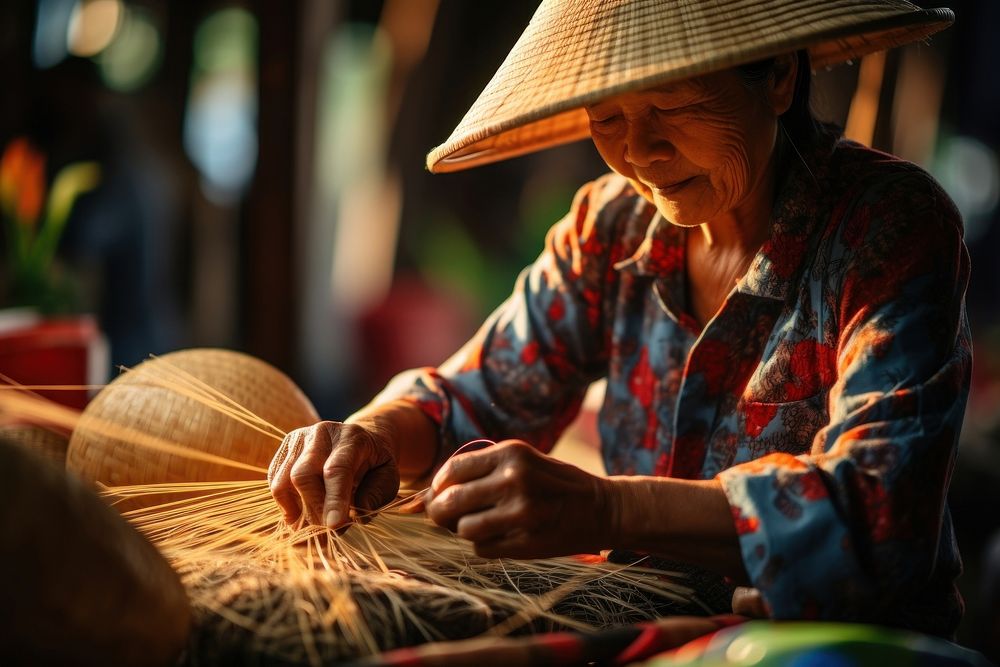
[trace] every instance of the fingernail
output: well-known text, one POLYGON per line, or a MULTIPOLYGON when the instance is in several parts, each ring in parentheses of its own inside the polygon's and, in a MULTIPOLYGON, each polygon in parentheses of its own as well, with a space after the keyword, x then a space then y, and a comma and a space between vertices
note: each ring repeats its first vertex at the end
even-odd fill
POLYGON ((325 523, 329 528, 334 528, 340 525, 343 521, 343 517, 341 512, 337 510, 331 510, 326 513, 325 518, 325 523))

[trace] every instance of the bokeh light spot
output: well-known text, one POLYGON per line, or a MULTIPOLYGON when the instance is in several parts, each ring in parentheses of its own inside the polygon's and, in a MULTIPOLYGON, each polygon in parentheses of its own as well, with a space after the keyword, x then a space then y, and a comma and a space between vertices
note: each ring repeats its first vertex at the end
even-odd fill
POLYGON ((194 38, 194 62, 190 95, 186 112, 184 132, 185 149, 202 176, 202 189, 208 198, 220 204, 230 203, 241 195, 249 183, 255 170, 258 150, 257 137, 257 20, 248 12, 241 9, 224 9, 210 16, 199 26, 194 38))
POLYGON ((932 171, 955 202, 965 220, 967 241, 972 242, 984 234, 1000 200, 1000 168, 996 151, 974 137, 958 135, 945 140, 937 157, 932 171))
POLYGON ((116 37, 96 59, 106 84, 111 88, 125 92, 132 91, 145 84, 156 70, 161 58, 162 50, 162 43, 159 30, 147 12, 140 8, 131 7, 126 10, 116 37))
POLYGON ((82 57, 95 56, 106 48, 114 38, 121 22, 123 8, 120 0, 84 0, 75 7, 69 23, 67 38, 68 49, 71 54, 82 57))

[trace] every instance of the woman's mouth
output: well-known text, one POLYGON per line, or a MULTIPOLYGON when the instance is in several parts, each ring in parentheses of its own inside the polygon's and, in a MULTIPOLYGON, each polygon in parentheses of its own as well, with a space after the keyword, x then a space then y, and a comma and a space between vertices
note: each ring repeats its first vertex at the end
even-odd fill
POLYGON ((667 196, 675 194, 681 190, 693 181, 695 177, 691 177, 671 184, 653 186, 652 188, 655 193, 662 196, 667 196))

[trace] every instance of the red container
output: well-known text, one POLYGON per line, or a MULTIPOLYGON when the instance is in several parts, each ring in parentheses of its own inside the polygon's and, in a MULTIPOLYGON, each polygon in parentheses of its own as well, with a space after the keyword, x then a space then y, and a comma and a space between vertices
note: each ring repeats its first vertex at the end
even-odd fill
MULTIPOLYGON (((106 340, 92 316, 51 319, 44 319, 23 311, 0 313, 0 371, 5 377, 0 377, 0 383, 8 384, 12 382, 23 385, 76 386, 101 385, 107 381, 108 349, 106 340)), ((96 390, 40 390, 36 393, 66 406, 82 410, 96 390)))

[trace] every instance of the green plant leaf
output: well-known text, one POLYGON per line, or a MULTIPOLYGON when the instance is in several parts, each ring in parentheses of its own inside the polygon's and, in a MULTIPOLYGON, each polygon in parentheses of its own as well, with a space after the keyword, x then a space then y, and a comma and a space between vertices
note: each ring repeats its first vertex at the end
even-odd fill
POLYGON ((44 221, 31 252, 32 258, 43 269, 48 267, 51 262, 67 220, 75 202, 80 195, 95 188, 100 181, 101 167, 95 162, 81 162, 66 166, 57 174, 49 194, 44 221))

